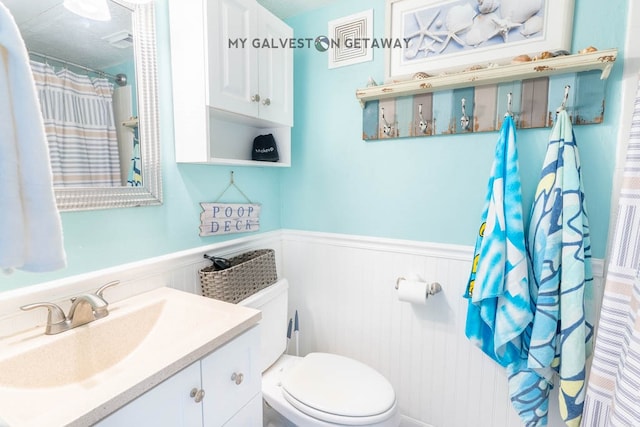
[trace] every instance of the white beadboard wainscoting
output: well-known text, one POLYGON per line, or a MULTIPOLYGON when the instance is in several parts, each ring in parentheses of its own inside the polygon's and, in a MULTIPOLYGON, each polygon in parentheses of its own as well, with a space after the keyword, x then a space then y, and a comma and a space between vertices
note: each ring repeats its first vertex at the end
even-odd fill
POLYGON ((105 299, 112 303, 157 288, 166 286, 201 295, 201 289, 198 272, 201 268, 211 265, 211 262, 203 258, 203 254, 230 257, 250 250, 267 248, 274 249, 278 273, 281 275, 281 231, 278 230, 239 238, 227 241, 194 248, 115 267, 10 291, 0 292, 0 337, 10 335, 15 331, 46 324, 47 310, 20 311, 19 307, 26 304, 45 301, 58 303, 66 312, 70 304, 69 299, 82 293, 93 292, 105 283, 115 280, 120 280, 121 284, 105 291, 105 299))
MULTIPOLYGON (((298 310, 300 322, 299 342, 300 354, 316 351, 332 352, 355 358, 377 369, 391 381, 397 393, 401 413, 405 416, 403 426, 464 427, 518 427, 522 424, 509 402, 507 380, 504 370, 468 341, 464 333, 467 301, 462 297, 470 270, 473 248, 467 247, 287 230, 283 234, 283 275, 290 280, 290 311, 298 310), (428 299, 426 305, 416 306, 397 300, 395 285, 397 277, 416 274, 428 282, 440 282, 443 291, 428 299)), ((598 307, 602 294, 602 260, 594 260, 595 290, 598 307)), ((557 411, 557 391, 551 395, 549 427, 564 426, 557 411)))
MULTIPOLYGON (((403 419, 402 427, 518 427, 521 423, 509 404, 506 374, 467 340, 464 334, 467 302, 462 296, 471 265, 472 247, 290 230, 279 230, 244 237, 24 288, 0 293, 0 336, 7 336, 18 330, 36 326, 44 328, 47 310, 19 311, 21 305, 41 301, 57 302, 66 310, 69 298, 85 292, 92 292, 110 280, 120 280, 121 284, 107 291, 104 297, 113 302, 159 287, 166 286, 201 294, 198 269, 211 264, 201 256, 205 253, 228 257, 253 249, 270 248, 275 250, 278 275, 289 279, 290 291, 289 309, 291 317, 297 309, 300 318, 299 349, 301 355, 314 351, 332 352, 352 357, 370 365, 386 376, 394 385, 403 419), (442 291, 429 299, 424 307, 398 301, 394 285, 398 277, 416 274, 426 281, 441 283, 442 291)), ((594 260, 594 271, 598 310, 602 292, 602 260, 594 260)), ((549 427, 562 426, 557 410, 557 392, 552 397, 549 427)), ((289 353, 295 353, 295 342, 290 342, 289 353)))

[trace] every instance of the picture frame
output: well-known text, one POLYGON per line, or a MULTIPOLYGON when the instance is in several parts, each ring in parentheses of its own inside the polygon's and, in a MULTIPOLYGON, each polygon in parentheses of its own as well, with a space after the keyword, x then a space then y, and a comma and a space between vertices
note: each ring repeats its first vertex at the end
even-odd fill
POLYGON ((331 69, 373 60, 373 48, 365 43, 373 38, 373 9, 369 9, 361 12, 337 19, 328 22, 328 28, 329 39, 333 41, 329 43, 328 62, 328 68, 331 69))
POLYGON ((460 71, 472 66, 485 66, 508 63, 515 57, 526 54, 532 57, 542 52, 570 51, 572 40, 574 0, 386 0, 385 30, 387 38, 403 40, 403 48, 386 49, 385 79, 407 78, 419 72, 435 75, 452 70, 460 71))

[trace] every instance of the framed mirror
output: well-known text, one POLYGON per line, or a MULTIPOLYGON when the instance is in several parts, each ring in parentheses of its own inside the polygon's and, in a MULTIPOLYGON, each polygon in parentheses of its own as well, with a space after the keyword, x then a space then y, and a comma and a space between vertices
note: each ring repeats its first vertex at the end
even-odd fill
POLYGON ((5 5, 11 10, 22 33, 29 53, 43 112, 54 176, 54 187, 58 208, 62 211, 71 211, 155 205, 162 204, 162 188, 159 137, 155 13, 154 2, 139 4, 130 3, 125 0, 107 0, 113 20, 103 21, 91 20, 72 13, 63 6, 63 0, 4 0, 5 5), (75 84, 81 77, 92 90, 103 81, 108 93, 102 93, 107 103, 80 115, 96 116, 96 111, 109 110, 107 130, 96 131, 95 122, 79 125, 66 122, 70 107, 65 107, 65 123, 57 117, 49 121, 43 99, 38 71, 40 64, 52 79, 71 75, 75 84), (91 61, 92 57, 104 60, 110 56, 110 50, 117 56, 128 55, 125 59, 114 59, 110 62, 125 61, 131 72, 124 74, 116 67, 108 68, 109 62, 102 63, 100 68, 91 61), (116 107, 118 86, 127 86, 128 97, 123 105, 129 104, 128 110, 116 107), (78 149, 81 138, 92 139, 78 149), (48 47, 42 40, 56 40, 48 47), (75 156, 81 150, 83 157, 75 156), (125 143, 120 135, 125 135, 125 143), (56 134, 58 128, 64 129, 56 134))

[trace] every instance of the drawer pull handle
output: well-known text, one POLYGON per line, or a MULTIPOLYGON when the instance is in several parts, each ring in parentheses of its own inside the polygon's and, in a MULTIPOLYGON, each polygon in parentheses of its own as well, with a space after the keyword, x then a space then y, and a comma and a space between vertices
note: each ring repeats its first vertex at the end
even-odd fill
POLYGON ((256 95, 251 96, 251 101, 254 102, 259 102, 261 98, 260 98, 259 94, 254 94, 256 95))
POLYGON ((205 395, 205 391, 202 389, 193 388, 190 393, 190 397, 194 398, 194 399, 196 403, 200 403, 203 399, 205 395))
POLYGON ((231 380, 235 382, 236 385, 240 385, 243 382, 244 376, 242 373, 236 373, 234 372, 231 377, 231 380))
POLYGON ((271 103, 271 102, 270 98, 267 98, 263 100, 262 104, 265 106, 269 106, 271 103))

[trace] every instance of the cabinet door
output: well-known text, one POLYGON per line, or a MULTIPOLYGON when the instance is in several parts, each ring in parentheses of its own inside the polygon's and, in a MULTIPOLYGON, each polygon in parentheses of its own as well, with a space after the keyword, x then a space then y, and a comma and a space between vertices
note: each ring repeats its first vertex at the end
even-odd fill
POLYGON ((258 16, 259 36, 261 40, 266 40, 275 45, 268 48, 259 48, 259 76, 260 108, 260 118, 266 120, 285 125, 293 126, 293 49, 287 44, 293 37, 293 30, 270 12, 260 5, 258 16))
POLYGON ((259 105, 256 95, 259 96, 258 85, 258 49, 252 48, 252 41, 256 38, 257 30, 257 6, 255 0, 207 0, 208 32, 209 100, 208 105, 228 111, 251 116, 257 117, 259 105))
POLYGON ((189 393, 193 388, 200 389, 200 362, 196 362, 163 382, 96 424, 99 427, 121 427, 125 426, 148 427, 193 427, 202 425, 202 403, 196 403, 189 393))
POLYGON ((262 394, 259 393, 235 415, 228 421, 224 425, 224 427, 236 427, 261 426, 263 425, 262 410, 262 394))
POLYGON ((176 162, 206 162, 211 157, 206 142, 208 138, 207 128, 208 112, 206 107, 207 97, 205 89, 207 82, 206 46, 205 9, 204 0, 189 2, 189 6, 185 6, 185 2, 173 1, 168 1, 170 28, 171 56, 174 124, 176 155, 176 162))
MULTIPOLYGON (((260 345, 259 324, 245 333, 201 360, 202 380, 202 387, 206 394, 203 403, 203 418, 205 426, 221 426, 228 421, 255 397, 260 394, 261 388, 260 345)), ((262 418, 262 405, 254 406, 245 408, 247 412, 244 416, 262 418)))

